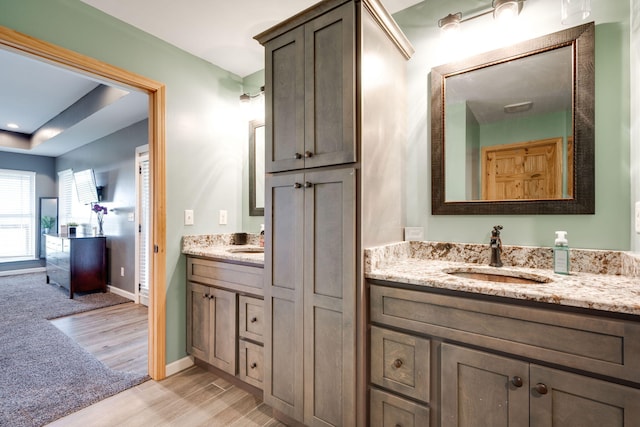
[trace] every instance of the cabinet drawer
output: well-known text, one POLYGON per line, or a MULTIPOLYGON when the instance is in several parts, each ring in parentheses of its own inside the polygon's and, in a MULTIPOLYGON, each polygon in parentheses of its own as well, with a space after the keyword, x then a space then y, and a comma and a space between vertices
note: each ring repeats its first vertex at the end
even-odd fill
POLYGON ((264 307, 263 300, 246 296, 239 296, 239 336, 245 338, 250 339, 258 342, 263 343, 264 319, 264 307))
POLYGON ((187 279, 196 282, 215 286, 237 291, 250 293, 263 296, 263 268, 215 261, 212 260, 187 257, 187 279))
POLYGON ((371 382, 385 388, 425 402, 429 402, 429 389, 430 377, 429 373, 430 363, 430 340, 371 326, 371 382))
POLYGON ((507 303, 484 301, 463 297, 456 297, 376 285, 372 285, 370 289, 371 321, 443 338, 545 361, 640 383, 640 323, 592 315, 572 313, 549 308, 526 307, 507 303))
POLYGON ((262 385, 264 376, 263 347, 247 341, 239 340, 239 362, 240 367, 239 372, 239 378, 243 381, 256 387, 262 389, 262 385))
POLYGON ((377 389, 372 389, 370 397, 370 427, 395 427, 399 426, 406 427, 429 427, 429 409, 423 406, 377 389))

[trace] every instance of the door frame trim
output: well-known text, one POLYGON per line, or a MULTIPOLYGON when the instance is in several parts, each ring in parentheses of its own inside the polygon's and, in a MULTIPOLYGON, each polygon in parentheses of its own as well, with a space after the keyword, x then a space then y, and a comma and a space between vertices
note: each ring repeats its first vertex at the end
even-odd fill
POLYGON ((165 122, 166 89, 164 84, 73 51, 4 27, 0 25, 0 49, 4 49, 96 78, 134 89, 149 94, 149 110, 148 115, 149 129, 148 136, 151 179, 150 186, 151 208, 151 240, 153 248, 149 258, 150 262, 150 293, 148 325, 148 374, 155 380, 163 379, 166 375, 166 187, 166 155, 165 122))

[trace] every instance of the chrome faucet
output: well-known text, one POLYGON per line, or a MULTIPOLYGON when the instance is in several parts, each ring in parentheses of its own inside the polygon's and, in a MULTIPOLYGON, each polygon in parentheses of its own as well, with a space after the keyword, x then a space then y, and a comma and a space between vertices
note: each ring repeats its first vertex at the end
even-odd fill
POLYGON ((502 244, 500 236, 500 231, 504 228, 500 225, 494 226, 491 234, 490 247, 491 253, 490 266, 499 267, 503 265, 500 257, 502 249, 502 244))

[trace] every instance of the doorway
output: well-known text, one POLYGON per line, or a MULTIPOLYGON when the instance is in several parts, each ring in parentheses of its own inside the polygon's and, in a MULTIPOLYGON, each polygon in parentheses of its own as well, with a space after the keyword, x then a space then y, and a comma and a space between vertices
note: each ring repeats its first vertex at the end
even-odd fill
POLYGON ((166 325, 165 319, 166 277, 166 238, 165 133, 164 123, 165 111, 165 88, 163 84, 91 58, 20 33, 0 25, 0 48, 81 73, 105 82, 127 87, 147 94, 149 98, 149 159, 150 165, 149 178, 149 231, 150 249, 148 254, 149 266, 149 275, 148 279, 150 291, 149 305, 148 374, 155 380, 163 379, 166 375, 165 368, 166 362, 165 347, 166 325))

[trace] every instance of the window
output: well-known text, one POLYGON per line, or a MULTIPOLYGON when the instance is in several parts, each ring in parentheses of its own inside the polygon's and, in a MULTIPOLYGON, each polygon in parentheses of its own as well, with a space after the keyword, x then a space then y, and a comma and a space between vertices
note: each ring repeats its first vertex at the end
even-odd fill
POLYGON ((73 170, 68 169, 58 172, 58 184, 59 206, 59 224, 66 224, 72 220, 73 204, 73 190, 74 192, 73 183, 73 170))
POLYGON ((35 197, 35 172, 0 169, 0 262, 6 262, 30 259, 35 259, 35 243, 37 229, 35 225, 36 210, 35 197))

